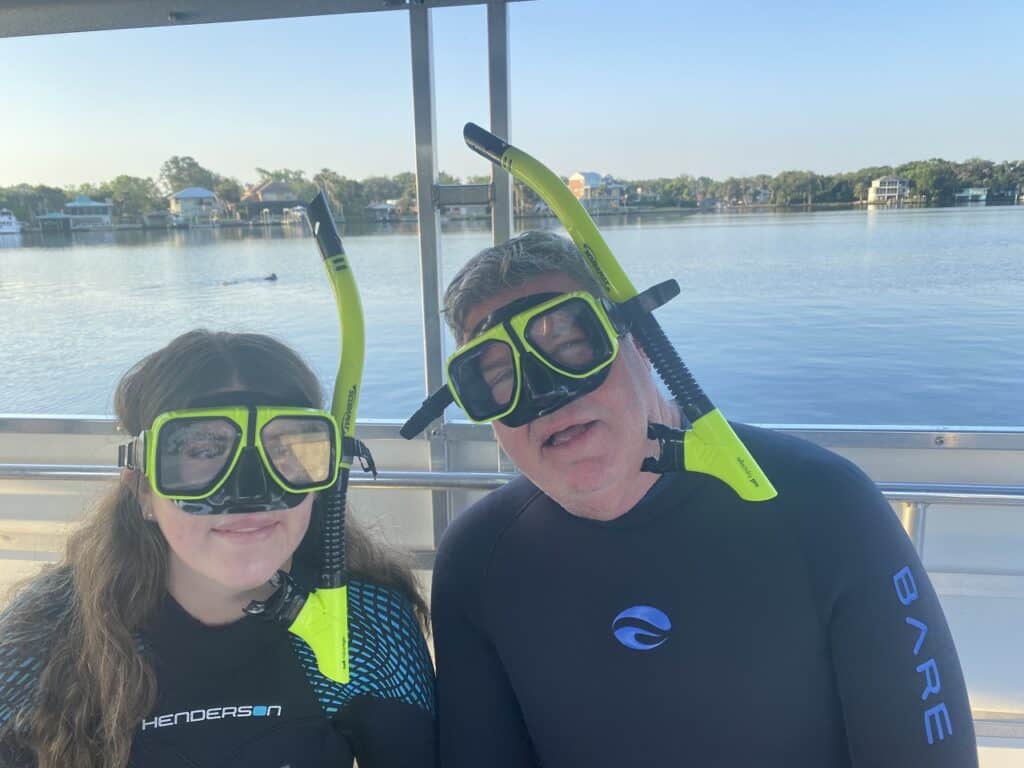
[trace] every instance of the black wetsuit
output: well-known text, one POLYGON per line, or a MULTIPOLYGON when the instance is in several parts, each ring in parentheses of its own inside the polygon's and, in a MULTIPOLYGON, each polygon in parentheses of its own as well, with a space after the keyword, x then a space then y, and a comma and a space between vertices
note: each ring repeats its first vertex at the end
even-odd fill
POLYGON ((555 768, 646 766, 817 766, 976 766, 973 725, 960 665, 940 604, 913 548, 892 511, 873 483, 851 463, 805 441, 737 424, 737 431, 779 492, 773 502, 745 503, 719 480, 692 473, 667 474, 626 514, 608 523, 573 517, 523 478, 494 492, 454 521, 442 542, 435 567, 432 608, 438 674, 441 762, 445 768, 536 766, 555 768))
MULTIPOLYGON (((361 768, 417 768, 436 765, 434 731, 434 684, 430 658, 421 631, 407 601, 392 590, 356 581, 349 586, 351 683, 341 686, 320 675, 309 646, 277 625, 250 616, 223 628, 200 625, 169 596, 157 619, 140 637, 143 652, 157 671, 158 699, 151 715, 142 721, 133 743, 130 765, 139 768, 338 768, 351 765, 355 755, 361 768)), ((0 643, 0 722, 5 722, 18 707, 32 702, 39 662, 6 653, 0 643)))

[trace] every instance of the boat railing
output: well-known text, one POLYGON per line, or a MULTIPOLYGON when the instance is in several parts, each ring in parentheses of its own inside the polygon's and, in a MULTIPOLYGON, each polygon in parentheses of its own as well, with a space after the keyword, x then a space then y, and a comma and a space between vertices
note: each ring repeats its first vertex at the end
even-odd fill
MULTIPOLYGON (((1024 667, 1019 660, 1020 639, 1024 633, 1024 429, 815 426, 772 425, 776 429, 813 441, 853 460, 873 478, 888 499, 927 568, 953 630, 970 690, 981 748, 1024 749, 1024 667)), ((125 440, 110 418, 21 415, 0 415, 0 589, 58 558, 65 537, 93 500, 117 480, 116 446, 125 440)), ((354 514, 387 540, 412 552, 424 583, 429 583, 436 545, 449 522, 472 502, 515 477, 515 469, 498 448, 488 427, 450 421, 413 441, 401 440, 398 421, 362 420, 357 432, 370 447, 381 470, 376 479, 355 470, 351 479, 354 514), (444 455, 446 470, 430 469, 436 456, 444 455)))

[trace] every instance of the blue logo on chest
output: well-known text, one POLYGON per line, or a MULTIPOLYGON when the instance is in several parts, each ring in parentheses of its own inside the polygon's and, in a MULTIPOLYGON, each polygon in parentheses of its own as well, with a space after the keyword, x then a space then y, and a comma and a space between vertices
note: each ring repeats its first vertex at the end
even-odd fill
POLYGON ((664 612, 652 606, 638 605, 626 609, 619 613, 612 622, 612 630, 617 640, 626 647, 634 650, 643 651, 651 650, 663 644, 667 639, 672 626, 670 619, 664 612))

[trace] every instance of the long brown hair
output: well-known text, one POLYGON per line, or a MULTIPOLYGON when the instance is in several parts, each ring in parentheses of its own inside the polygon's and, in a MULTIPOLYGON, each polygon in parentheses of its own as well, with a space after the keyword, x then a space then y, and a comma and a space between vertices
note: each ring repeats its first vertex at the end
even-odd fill
MULTIPOLYGON (((42 658, 36 697, 0 730, 0 751, 39 768, 111 768, 126 765, 137 726, 155 704, 156 676, 138 647, 137 632, 147 624, 166 594, 168 546, 157 526, 144 521, 135 486, 123 482, 100 499, 84 522, 68 537, 64 559, 21 587, 0 621, 0 644, 22 650, 24 658, 42 658)), ((120 381, 115 394, 115 411, 120 429, 132 436, 141 433, 162 412, 184 407, 199 396, 225 388, 243 388, 296 399, 294 405, 321 406, 323 394, 315 374, 292 349, 268 336, 197 330, 184 334, 133 366, 120 381)), ((428 613, 408 560, 381 547, 350 522, 346 526, 349 575, 396 589, 408 597, 426 629, 428 613)), ((311 524, 310 538, 318 526, 311 524)))

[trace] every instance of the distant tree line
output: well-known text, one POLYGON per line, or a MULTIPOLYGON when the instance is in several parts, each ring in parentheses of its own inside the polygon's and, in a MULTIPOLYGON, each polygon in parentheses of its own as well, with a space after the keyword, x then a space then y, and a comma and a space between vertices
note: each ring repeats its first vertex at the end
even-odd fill
POLYGON ((775 176, 765 174, 721 180, 683 175, 677 177, 625 181, 628 203, 689 207, 709 198, 728 203, 761 203, 782 206, 834 203, 866 202, 872 180, 889 174, 910 180, 911 196, 928 205, 951 205, 957 191, 966 187, 986 187, 995 192, 1013 191, 1024 188, 1024 161, 995 162, 978 158, 973 158, 960 163, 937 159, 915 161, 896 166, 876 166, 834 175, 824 175, 806 171, 784 171, 775 176))
MULTIPOLYGON (((773 176, 765 174, 721 180, 682 174, 673 178, 623 180, 628 204, 679 207, 695 206, 707 198, 728 203, 761 203, 782 206, 865 201, 872 179, 892 174, 910 180, 912 194, 924 204, 939 205, 952 203, 956 192, 963 187, 986 187, 996 192, 1024 189, 1024 161, 995 162, 974 157, 961 163, 937 159, 916 161, 896 166, 877 166, 831 176, 805 171, 785 171, 773 176)), ((0 207, 10 208, 21 221, 41 213, 61 210, 64 204, 79 195, 113 202, 115 216, 134 216, 167 209, 169 194, 194 185, 210 189, 225 203, 237 204, 245 191, 242 182, 207 169, 190 156, 173 156, 162 164, 157 179, 120 175, 106 182, 61 188, 24 184, 0 188, 0 207)), ((396 199, 399 209, 410 210, 416 203, 416 175, 407 171, 390 177, 373 176, 358 181, 325 167, 308 179, 302 170, 256 168, 257 185, 272 179, 290 184, 301 202, 311 200, 319 188, 324 190, 335 212, 357 217, 373 202, 396 199)), ((517 212, 531 212, 540 201, 530 189, 515 182, 514 199, 517 212)), ((460 183, 460 179, 441 171, 440 184, 460 183)), ((467 177, 466 183, 488 183, 490 176, 467 177)))
MULTIPOLYGON (((211 190, 224 202, 230 205, 237 204, 245 192, 245 186, 236 178, 221 175, 201 165, 191 156, 173 156, 163 163, 156 179, 121 175, 107 182, 58 188, 44 185, 21 184, 9 187, 0 187, 0 207, 10 208, 20 220, 27 221, 36 215, 51 211, 60 211, 66 203, 80 195, 85 195, 95 200, 112 202, 114 217, 129 217, 168 209, 168 196, 187 187, 201 187, 211 190)), ((324 189, 335 212, 358 217, 370 203, 395 199, 399 208, 409 209, 416 203, 416 174, 404 172, 391 177, 375 176, 360 180, 350 179, 329 168, 323 168, 310 179, 300 170, 255 168, 257 178, 253 187, 268 181, 281 181, 291 185, 299 201, 310 202, 320 188, 324 189)), ((457 178, 441 171, 440 184, 460 183, 457 178)))

